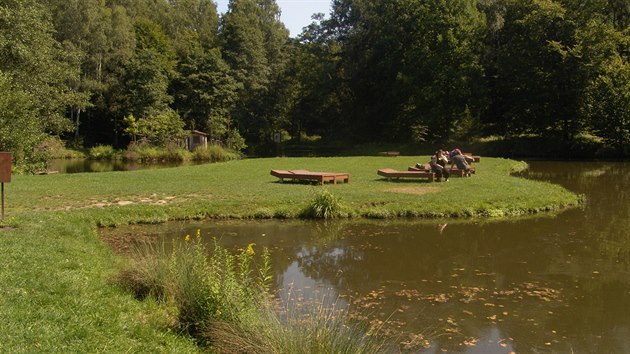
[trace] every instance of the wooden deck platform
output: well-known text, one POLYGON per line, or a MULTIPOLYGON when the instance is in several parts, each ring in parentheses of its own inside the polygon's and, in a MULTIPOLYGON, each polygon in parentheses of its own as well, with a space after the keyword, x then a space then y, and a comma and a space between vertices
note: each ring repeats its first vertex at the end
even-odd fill
POLYGON ((435 173, 428 171, 403 171, 391 169, 379 169, 377 172, 378 175, 385 177, 388 179, 413 178, 424 178, 431 182, 435 182, 435 173))
MULTIPOLYGON (((429 164, 424 164, 420 167, 414 166, 410 166, 408 167, 408 171, 431 171, 431 168, 429 164)), ((455 166, 454 166, 448 170, 451 174, 451 176, 456 176, 463 177, 466 175, 465 174, 464 170, 461 170, 455 166)), ((475 167, 471 166, 470 167, 470 173, 475 175, 476 171, 475 167)))
POLYGON ((285 179, 296 181, 305 181, 314 182, 322 185, 327 182, 331 182, 336 185, 339 182, 349 183, 350 174, 346 173, 326 172, 317 172, 305 170, 271 170, 270 174, 280 179, 280 182, 284 182, 285 179))

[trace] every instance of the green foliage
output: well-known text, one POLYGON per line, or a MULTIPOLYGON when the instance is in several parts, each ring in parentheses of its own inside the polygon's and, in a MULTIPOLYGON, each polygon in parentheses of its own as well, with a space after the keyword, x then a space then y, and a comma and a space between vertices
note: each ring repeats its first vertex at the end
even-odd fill
POLYGON ((136 161, 147 162, 147 163, 160 161, 165 162, 169 161, 174 162, 182 162, 191 160, 193 158, 193 154, 182 148, 175 145, 170 145, 167 147, 157 147, 149 144, 139 143, 137 144, 131 144, 128 148, 125 153, 124 159, 130 161, 136 161))
POLYGON ((211 145, 207 147, 198 147, 194 149, 192 160, 198 161, 223 162, 233 160, 240 158, 240 155, 234 152, 225 149, 220 146, 216 145, 211 145))
POLYGON ((48 136, 38 145, 37 149, 42 150, 47 152, 50 158, 57 159, 85 158, 85 155, 83 152, 75 150, 71 150, 67 148, 62 140, 58 137, 52 136, 48 136))
MULTIPOLYGON (((319 17, 295 40, 289 40, 276 0, 230 0, 227 12, 220 17, 212 0, 160 1, 116 1, 10 0, 0 4, 0 70, 7 99, 16 103, 2 115, 17 117, 30 141, 19 146, 36 146, 44 134, 72 139, 75 147, 107 144, 119 147, 127 143, 127 136, 164 147, 178 138, 180 128, 205 130, 212 140, 238 152, 248 148, 257 156, 277 152, 270 138, 273 132, 286 131, 298 142, 303 136, 321 136, 323 140, 337 139, 352 143, 375 142, 413 144, 464 141, 477 134, 513 136, 524 134, 549 135, 568 144, 585 134, 598 134, 620 155, 627 154, 623 118, 625 98, 604 86, 623 86, 629 36, 630 11, 622 0, 579 2, 564 0, 463 0, 422 2, 405 0, 377 1, 334 1, 329 18, 319 17)), ((41 151, 31 153, 18 146, 15 151, 17 168, 32 171, 45 157, 41 151)), ((16 133, 2 139, 16 145, 16 133)))
MULTIPOLYGON (((84 352, 97 351, 118 352, 132 351, 192 353, 198 353, 198 349, 190 338, 168 331, 172 326, 172 316, 169 309, 153 301, 139 302, 127 293, 109 283, 110 276, 121 270, 124 262, 104 243, 99 240, 94 222, 81 213, 36 212, 30 216, 20 216, 7 221, 11 227, 3 228, 0 246, 3 251, 3 266, 0 270, 0 281, 3 294, 0 309, 3 320, 0 326, 2 337, 2 352, 84 352), (33 323, 38 323, 37 330, 31 327, 33 323)), ((43 198, 34 204, 43 205, 43 198)), ((34 178, 42 176, 28 176, 34 178)))
POLYGON ((34 169, 43 163, 46 156, 39 156, 33 147, 38 145, 42 141, 45 136, 42 131, 41 122, 36 119, 36 113, 34 100, 31 95, 12 85, 10 77, 4 73, 0 72, 0 114, 0 150, 13 153, 13 162, 16 167, 21 169, 28 170, 34 169))
POLYGON ((177 90, 175 96, 174 106, 181 112, 187 126, 195 129, 207 131, 211 140, 225 140, 226 134, 233 123, 231 113, 237 103, 237 92, 241 87, 230 74, 230 69, 223 59, 218 49, 197 52, 184 58, 180 61, 178 69, 180 73, 174 84, 177 90))
POLYGON ((389 343, 375 333, 371 333, 365 324, 357 323, 348 312, 327 303, 327 298, 319 300, 310 301, 299 301, 282 309, 283 316, 278 317, 270 308, 264 309, 258 322, 239 327, 235 327, 223 324, 214 327, 211 332, 213 341, 213 347, 223 353, 247 352, 288 354, 299 353, 348 353, 361 354, 382 353, 394 351, 395 346, 389 343))
POLYGON ((243 151, 247 146, 245 142, 245 140, 236 129, 231 129, 227 131, 226 141, 226 145, 231 149, 235 151, 243 151))
POLYGON ((593 81, 588 91, 588 100, 585 105, 585 109, 591 120, 594 132, 614 148, 619 156, 627 155, 630 144, 630 64, 621 60, 616 60, 606 67, 605 71, 593 81))
POLYGON ((0 71, 7 75, 13 86, 11 90, 20 91, 33 97, 29 108, 32 112, 21 119, 28 120, 27 128, 38 126, 41 133, 52 133, 57 134, 65 132, 71 129, 71 124, 63 113, 72 96, 66 83, 78 77, 79 71, 73 54, 65 50, 53 37, 54 29, 50 20, 49 10, 37 0, 25 0, 23 1, 6 1, 0 4, 0 71))
POLYGON ((88 157, 92 159, 99 160, 111 160, 115 158, 117 154, 115 150, 112 146, 108 145, 99 145, 89 149, 88 157))
POLYGON ((167 251, 164 246, 142 248, 132 257, 132 266, 118 277, 119 283, 127 289, 134 291, 137 297, 144 298, 151 295, 176 307, 179 326, 201 340, 216 322, 225 322, 237 325, 250 320, 259 312, 258 308, 266 300, 270 277, 269 253, 265 251, 262 255, 262 265, 258 268, 254 261, 255 252, 252 244, 234 255, 214 242, 212 253, 207 250, 199 231, 195 236, 186 235, 181 242, 174 245, 172 251, 167 251))
POLYGON ((340 198, 336 196, 326 189, 324 189, 316 193, 315 197, 303 211, 302 216, 307 218, 330 219, 344 216, 342 204, 340 198))
POLYGON ((413 142, 419 143, 422 142, 426 141, 426 138, 429 130, 427 126, 419 123, 417 123, 410 126, 411 140, 413 142))
POLYGON ((177 112, 170 110, 151 116, 137 119, 132 115, 126 116, 125 121, 127 127, 124 132, 133 137, 133 140, 139 139, 151 145, 164 147, 171 143, 177 142, 185 137, 186 133, 183 128, 183 123, 177 112))
MULTIPOLYGON (((227 13, 222 16, 221 37, 223 57, 232 70, 235 80, 240 86, 238 93, 238 103, 231 112, 235 125, 246 139, 260 145, 266 144, 273 128, 287 118, 288 103, 283 92, 285 85, 284 76, 288 57, 287 53, 288 31, 279 20, 280 10, 275 0, 230 0, 227 13)), ((234 145, 233 150, 242 148, 234 145)))

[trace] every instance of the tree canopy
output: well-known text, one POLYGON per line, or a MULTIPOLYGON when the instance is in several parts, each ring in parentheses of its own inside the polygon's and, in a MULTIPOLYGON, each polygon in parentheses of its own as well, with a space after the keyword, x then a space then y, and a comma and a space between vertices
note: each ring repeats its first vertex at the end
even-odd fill
POLYGON ((630 33, 630 0, 358 0, 331 0, 330 14, 314 14, 313 21, 294 39, 280 20, 280 9, 275 0, 230 0, 226 14, 219 14, 213 0, 1 0, 0 11, 0 149, 14 151, 17 164, 36 158, 33 148, 50 134, 82 148, 102 144, 124 147, 136 138, 139 125, 152 144, 165 144, 164 131, 176 138, 190 128, 207 132, 213 141, 248 149, 256 155, 272 151, 274 132, 285 132, 298 140, 308 135, 349 142, 445 143, 475 136, 549 135, 566 142, 587 135, 603 140, 621 155, 628 155, 630 103, 629 45, 630 33))

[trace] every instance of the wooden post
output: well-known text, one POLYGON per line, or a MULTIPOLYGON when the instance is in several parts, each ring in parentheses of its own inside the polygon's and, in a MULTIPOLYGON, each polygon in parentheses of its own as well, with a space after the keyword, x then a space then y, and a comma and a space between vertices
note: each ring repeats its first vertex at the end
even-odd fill
POLYGON ((0 183, 1 205, 1 215, 2 221, 4 221, 5 213, 4 190, 4 183, 9 183, 11 180, 11 171, 12 157, 12 153, 8 152, 0 152, 0 183))

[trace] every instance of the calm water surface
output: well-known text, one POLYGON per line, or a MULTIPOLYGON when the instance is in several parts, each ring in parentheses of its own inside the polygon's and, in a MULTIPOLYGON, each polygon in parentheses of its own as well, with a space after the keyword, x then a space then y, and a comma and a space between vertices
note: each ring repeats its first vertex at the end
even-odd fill
POLYGON ((294 293, 301 297, 334 299, 336 306, 346 306, 366 316, 373 323, 384 322, 382 332, 404 331, 401 342, 410 341, 416 333, 428 339, 429 348, 416 347, 417 353, 630 353, 630 194, 630 162, 541 162, 533 161, 523 177, 555 182, 585 196, 585 205, 581 208, 529 219, 501 221, 345 221, 330 223, 318 222, 282 221, 239 223, 174 224, 143 230, 171 239, 194 233, 199 227, 206 240, 217 236, 225 247, 241 248, 252 242, 271 249, 278 291, 282 298, 294 293))
POLYGON ((50 173, 74 173, 97 172, 124 171, 131 171, 141 169, 150 169, 176 167, 181 166, 199 164, 199 162, 168 162, 142 163, 126 161, 104 161, 85 159, 55 159, 48 161, 46 170, 50 173))

